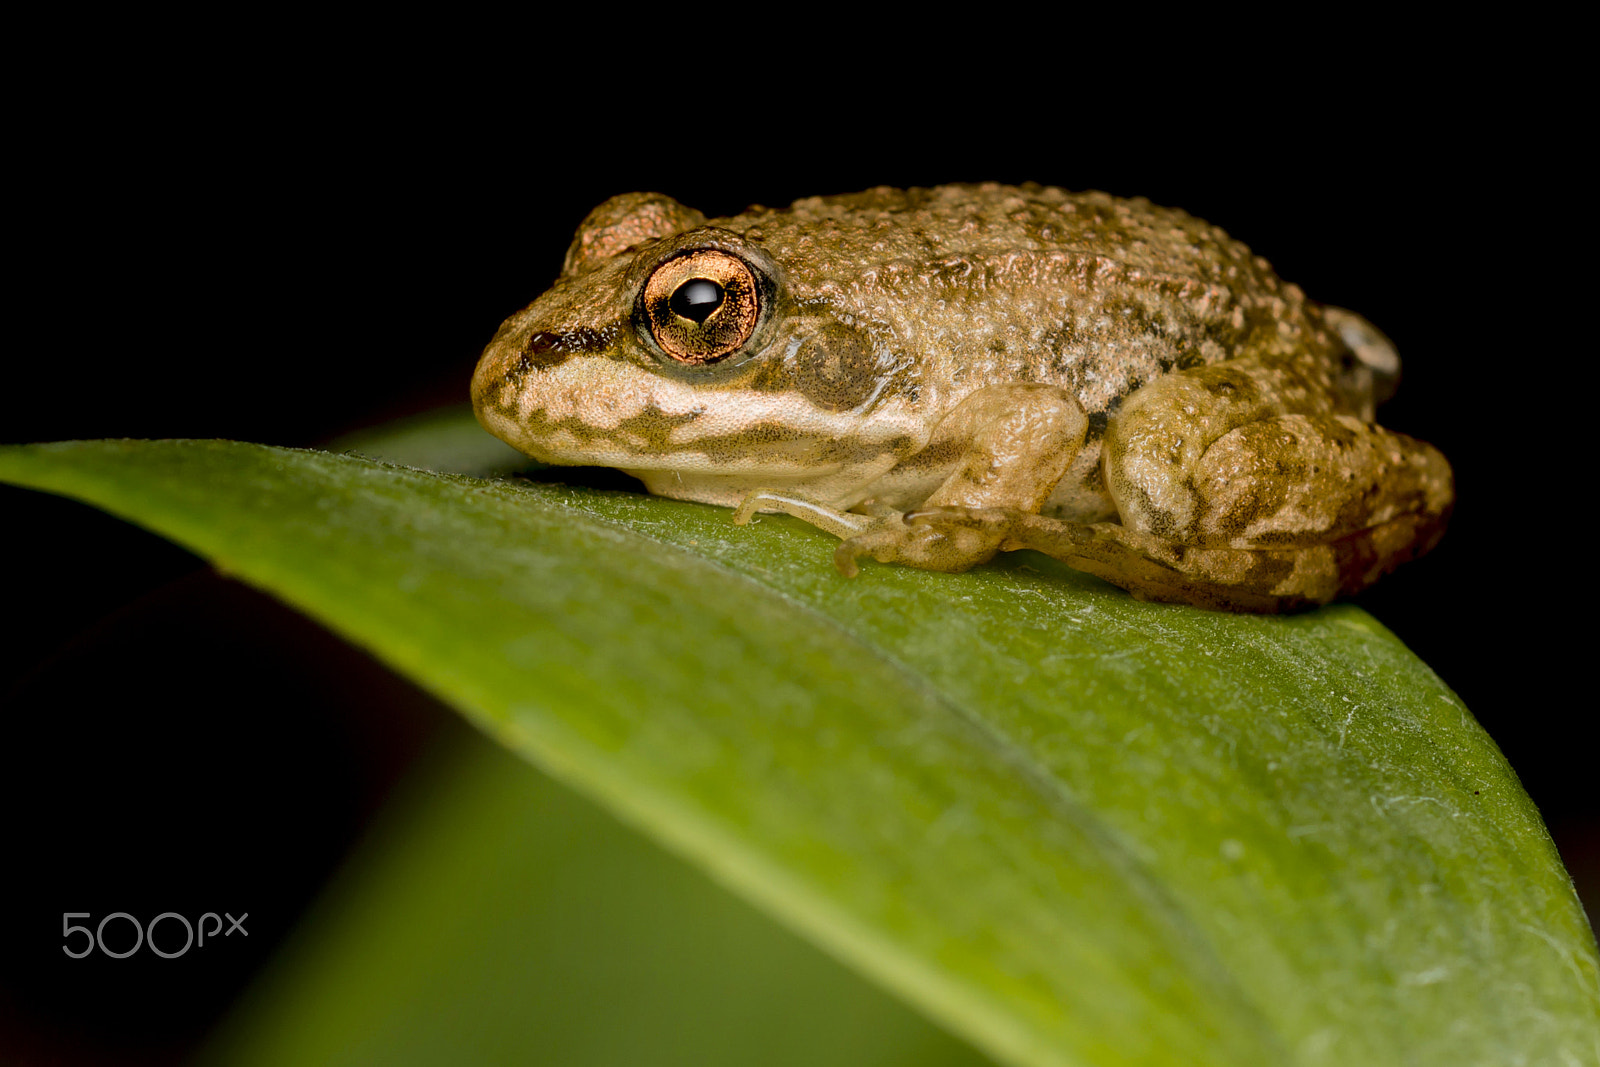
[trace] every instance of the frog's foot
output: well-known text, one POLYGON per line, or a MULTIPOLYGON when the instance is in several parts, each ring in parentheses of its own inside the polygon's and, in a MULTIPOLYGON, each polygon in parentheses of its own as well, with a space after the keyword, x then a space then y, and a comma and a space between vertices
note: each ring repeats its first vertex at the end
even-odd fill
POLYGON ((799 497, 763 489, 749 493, 734 514, 735 524, 747 524, 758 510, 776 510, 797 517, 841 539, 834 555, 835 567, 848 578, 859 574, 858 558, 866 555, 882 563, 897 563, 955 574, 990 559, 999 548, 1001 537, 957 524, 944 528, 927 524, 909 525, 903 512, 872 500, 858 504, 858 512, 843 512, 799 497))
POLYGON ((847 577, 854 577, 860 571, 856 561, 862 556, 869 556, 881 563, 897 563, 947 573, 960 573, 993 557, 1001 546, 1001 537, 984 530, 960 525, 908 524, 903 513, 892 511, 877 517, 867 529, 843 541, 835 550, 834 561, 838 570, 847 577))
POLYGON ((999 540, 1002 550, 1034 549, 1129 591, 1140 600, 1185 603, 1216 610, 1275 612, 1316 605, 1359 590, 1399 564, 1431 547, 1443 530, 1443 516, 1410 514, 1329 542, 1275 547, 1194 546, 1137 531, 1116 523, 1077 523, 1004 508, 922 508, 905 516, 912 528, 935 524, 941 529, 966 528, 999 540))

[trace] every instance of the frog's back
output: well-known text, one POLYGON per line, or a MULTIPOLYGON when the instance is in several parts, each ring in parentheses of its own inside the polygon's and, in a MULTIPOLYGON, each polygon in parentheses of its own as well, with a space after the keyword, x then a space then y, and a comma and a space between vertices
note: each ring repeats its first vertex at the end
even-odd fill
POLYGON ((1220 229, 1183 211, 1098 192, 1070 193, 1050 186, 985 184, 903 189, 883 187, 853 194, 802 199, 785 209, 759 208, 712 224, 736 230, 767 248, 789 271, 788 284, 797 301, 826 303, 853 324, 875 332, 887 343, 914 350, 926 373, 924 384, 947 391, 951 401, 987 382, 1031 380, 1069 387, 1092 416, 1105 412, 1132 388, 1169 370, 1229 359, 1248 349, 1303 352, 1320 325, 1297 287, 1282 282, 1265 262, 1220 229))
POLYGON ((839 269, 838 277, 890 261, 916 262, 965 257, 976 261, 996 256, 1060 252, 1102 256, 1143 272, 1231 288, 1274 288, 1275 277, 1247 248, 1218 228, 1179 209, 1156 206, 1143 198, 1123 199, 1098 191, 1072 192, 1030 183, 1019 186, 985 183, 904 189, 882 187, 851 194, 805 198, 782 210, 755 208, 736 219, 764 232, 765 240, 798 250, 811 242, 828 247, 839 269))

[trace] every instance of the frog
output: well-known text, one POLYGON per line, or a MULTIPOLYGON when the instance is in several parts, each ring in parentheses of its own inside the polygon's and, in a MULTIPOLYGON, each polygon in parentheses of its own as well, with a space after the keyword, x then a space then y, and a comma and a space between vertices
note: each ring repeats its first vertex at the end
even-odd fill
POLYGON ((741 526, 764 514, 790 514, 838 539, 832 561, 845 577, 857 577, 862 559, 958 574, 1010 551, 1035 550, 1147 600, 1239 612, 1278 612, 1311 607, 1354 594, 1438 543, 1454 503, 1453 471, 1436 447, 1377 425, 1374 408, 1393 393, 1401 368, 1394 344, 1359 314, 1313 301, 1225 231, 1181 210, 1101 192, 984 182, 818 196, 714 219, 659 192, 608 198, 581 222, 551 288, 504 322, 480 356, 471 387, 476 416, 487 430, 542 463, 617 467, 659 496, 732 508, 741 526))

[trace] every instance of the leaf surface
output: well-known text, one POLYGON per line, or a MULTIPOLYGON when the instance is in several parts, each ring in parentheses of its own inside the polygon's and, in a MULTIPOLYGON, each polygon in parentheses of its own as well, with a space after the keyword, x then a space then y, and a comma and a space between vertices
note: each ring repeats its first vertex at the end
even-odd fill
POLYGON ((0 477, 86 500, 168 536, 313 615, 459 707, 484 729, 1004 1062, 1020 1064, 1430 1064, 1582 1063, 1600 1054, 1600 981, 1594 941, 1546 831, 1501 755, 1453 694, 1380 625, 1351 605, 1286 618, 1225 615, 1140 602, 1034 554, 1019 553, 963 576, 875 566, 850 582, 827 566, 832 541, 789 518, 733 528, 727 511, 630 494, 433 473, 346 455, 199 441, 70 443, 0 450, 0 477))

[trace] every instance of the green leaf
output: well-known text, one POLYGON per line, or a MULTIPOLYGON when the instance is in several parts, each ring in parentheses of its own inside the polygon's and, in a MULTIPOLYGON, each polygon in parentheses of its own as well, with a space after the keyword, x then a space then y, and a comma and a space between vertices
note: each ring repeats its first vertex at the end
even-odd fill
POLYGON ((641 1064, 651 1067, 890 1067, 978 1067, 989 1062, 601 812, 483 738, 439 752, 386 810, 339 877, 207 1051, 206 1061, 241 1067, 263 1065, 541 1063, 577 1067, 641 1064))
POLYGON ((1581 1063, 1600 1055, 1600 966, 1594 941, 1542 823, 1504 760, 1454 695, 1375 621, 1349 605, 1286 618, 1232 616, 1146 603, 1026 552, 960 577, 878 566, 851 582, 831 572, 828 539, 787 518, 735 529, 724 510, 624 494, 435 474, 354 457, 210 442, 77 442, 0 450, 0 477, 84 499, 159 531, 310 613, 455 704, 485 729, 1004 1062, 1020 1064, 1270 1064, 1581 1063))

